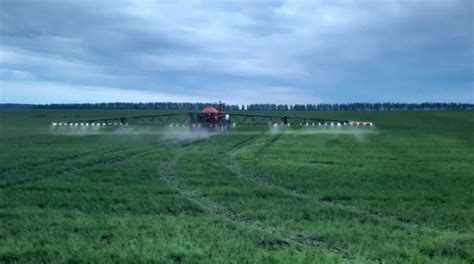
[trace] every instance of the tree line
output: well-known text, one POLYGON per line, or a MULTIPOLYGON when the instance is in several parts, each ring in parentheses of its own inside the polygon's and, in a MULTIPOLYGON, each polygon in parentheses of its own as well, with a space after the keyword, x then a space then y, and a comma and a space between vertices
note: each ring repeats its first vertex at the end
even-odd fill
POLYGON ((439 110, 474 110, 474 104, 456 103, 358 103, 336 104, 300 104, 290 105, 258 104, 248 105, 246 109, 249 110, 284 111, 416 111, 439 110))
MULTIPOLYGON (((336 104, 321 104, 259 104, 237 105, 229 104, 224 106, 226 111, 242 111, 246 110, 259 111, 416 111, 439 110, 474 110, 474 104, 458 103, 358 103, 336 104)), ((114 102, 110 103, 98 103, 64 104, 44 104, 30 106, 34 109, 125 109, 158 110, 175 110, 198 111, 209 105, 215 105, 208 103, 191 103, 161 102, 133 103, 114 102)))

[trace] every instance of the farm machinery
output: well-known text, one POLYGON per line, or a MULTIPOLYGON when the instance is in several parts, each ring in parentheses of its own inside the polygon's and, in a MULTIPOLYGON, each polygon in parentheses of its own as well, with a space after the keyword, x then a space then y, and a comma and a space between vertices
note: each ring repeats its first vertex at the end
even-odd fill
POLYGON ((85 126, 90 127, 113 126, 155 126, 188 127, 192 130, 202 128, 210 130, 227 130, 234 127, 244 125, 292 126, 291 125, 303 126, 334 127, 356 126, 373 127, 373 122, 363 121, 329 119, 280 115, 268 115, 237 113, 228 113, 224 111, 224 104, 220 102, 218 104, 210 105, 206 107, 199 112, 173 113, 149 115, 145 115, 122 117, 111 117, 69 122, 53 122, 52 126, 85 126))

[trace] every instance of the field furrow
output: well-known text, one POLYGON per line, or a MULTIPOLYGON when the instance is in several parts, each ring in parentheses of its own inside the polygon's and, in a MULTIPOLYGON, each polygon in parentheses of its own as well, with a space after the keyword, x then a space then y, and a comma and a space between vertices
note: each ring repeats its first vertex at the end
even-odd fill
MULTIPOLYGON (((382 222, 386 223, 395 227, 401 227, 409 230, 416 229, 452 236, 455 236, 461 238, 470 237, 474 238, 474 237, 464 233, 453 231, 440 230, 423 224, 406 222, 400 220, 395 216, 378 213, 376 214, 369 211, 358 208, 354 206, 339 203, 332 201, 325 201, 303 193, 281 186, 275 184, 249 171, 244 172, 237 160, 236 155, 238 155, 239 151, 243 151, 246 146, 239 145, 237 148, 233 148, 227 155, 228 161, 226 167, 233 172, 235 176, 242 178, 260 186, 276 190, 296 198, 297 199, 302 199, 312 201, 312 202, 327 205, 340 209, 342 209, 355 214, 362 218, 370 219, 371 221, 382 222)), ((263 146, 268 146, 277 140, 284 133, 282 132, 267 140, 268 143, 263 143, 263 146)), ((254 159, 263 152, 261 147, 254 153, 254 159)))
MULTIPOLYGON (((300 236, 296 236, 288 233, 284 230, 273 227, 253 219, 249 219, 239 213, 229 210, 223 206, 215 202, 181 180, 179 176, 176 172, 176 167, 179 162, 181 157, 186 154, 186 149, 178 149, 176 155, 161 168, 161 177, 166 184, 177 191, 184 197, 191 202, 197 205, 209 214, 225 220, 239 227, 255 232, 263 233, 271 237, 276 243, 285 244, 294 244, 297 246, 306 246, 315 247, 319 250, 327 250, 349 260, 350 259, 359 261, 370 262, 366 260, 352 258, 348 253, 341 249, 324 243, 313 238, 307 238, 300 236)), ((236 146, 243 145, 257 138, 264 133, 259 133, 254 137, 250 137, 234 145, 236 146)))

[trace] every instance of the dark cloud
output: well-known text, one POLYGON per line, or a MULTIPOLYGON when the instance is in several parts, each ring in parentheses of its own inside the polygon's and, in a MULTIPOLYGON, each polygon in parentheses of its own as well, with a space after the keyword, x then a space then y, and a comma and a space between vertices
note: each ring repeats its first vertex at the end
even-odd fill
POLYGON ((35 97, 35 102, 47 102, 59 100, 45 94, 54 94, 53 89, 61 90, 61 101, 79 100, 72 92, 84 88, 84 101, 104 100, 108 101, 122 98, 112 93, 130 93, 134 99, 153 100, 181 99, 192 100, 225 100, 238 103, 254 101, 279 102, 286 97, 289 103, 306 102, 380 101, 445 100, 473 101, 473 4, 469 1, 365 1, 349 2, 279 1, 256 3, 250 2, 134 1, 1 1, 0 6, 0 82, 3 102, 30 100, 22 94, 32 90, 48 89, 48 93, 35 97), (90 86, 103 91, 91 93, 90 86))

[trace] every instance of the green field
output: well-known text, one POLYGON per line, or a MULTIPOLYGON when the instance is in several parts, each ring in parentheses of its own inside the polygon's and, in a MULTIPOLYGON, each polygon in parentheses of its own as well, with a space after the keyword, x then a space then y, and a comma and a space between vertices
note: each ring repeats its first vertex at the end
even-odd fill
POLYGON ((0 111, 0 262, 72 262, 247 263, 474 263, 474 112, 304 112, 291 114, 322 117, 369 120, 375 123, 376 128, 304 128, 270 129, 266 127, 240 127, 225 133, 190 133, 185 129, 130 128, 113 130, 50 129, 49 121, 74 120, 96 117, 158 113, 151 111, 92 111, 27 110, 23 111, 0 111))

